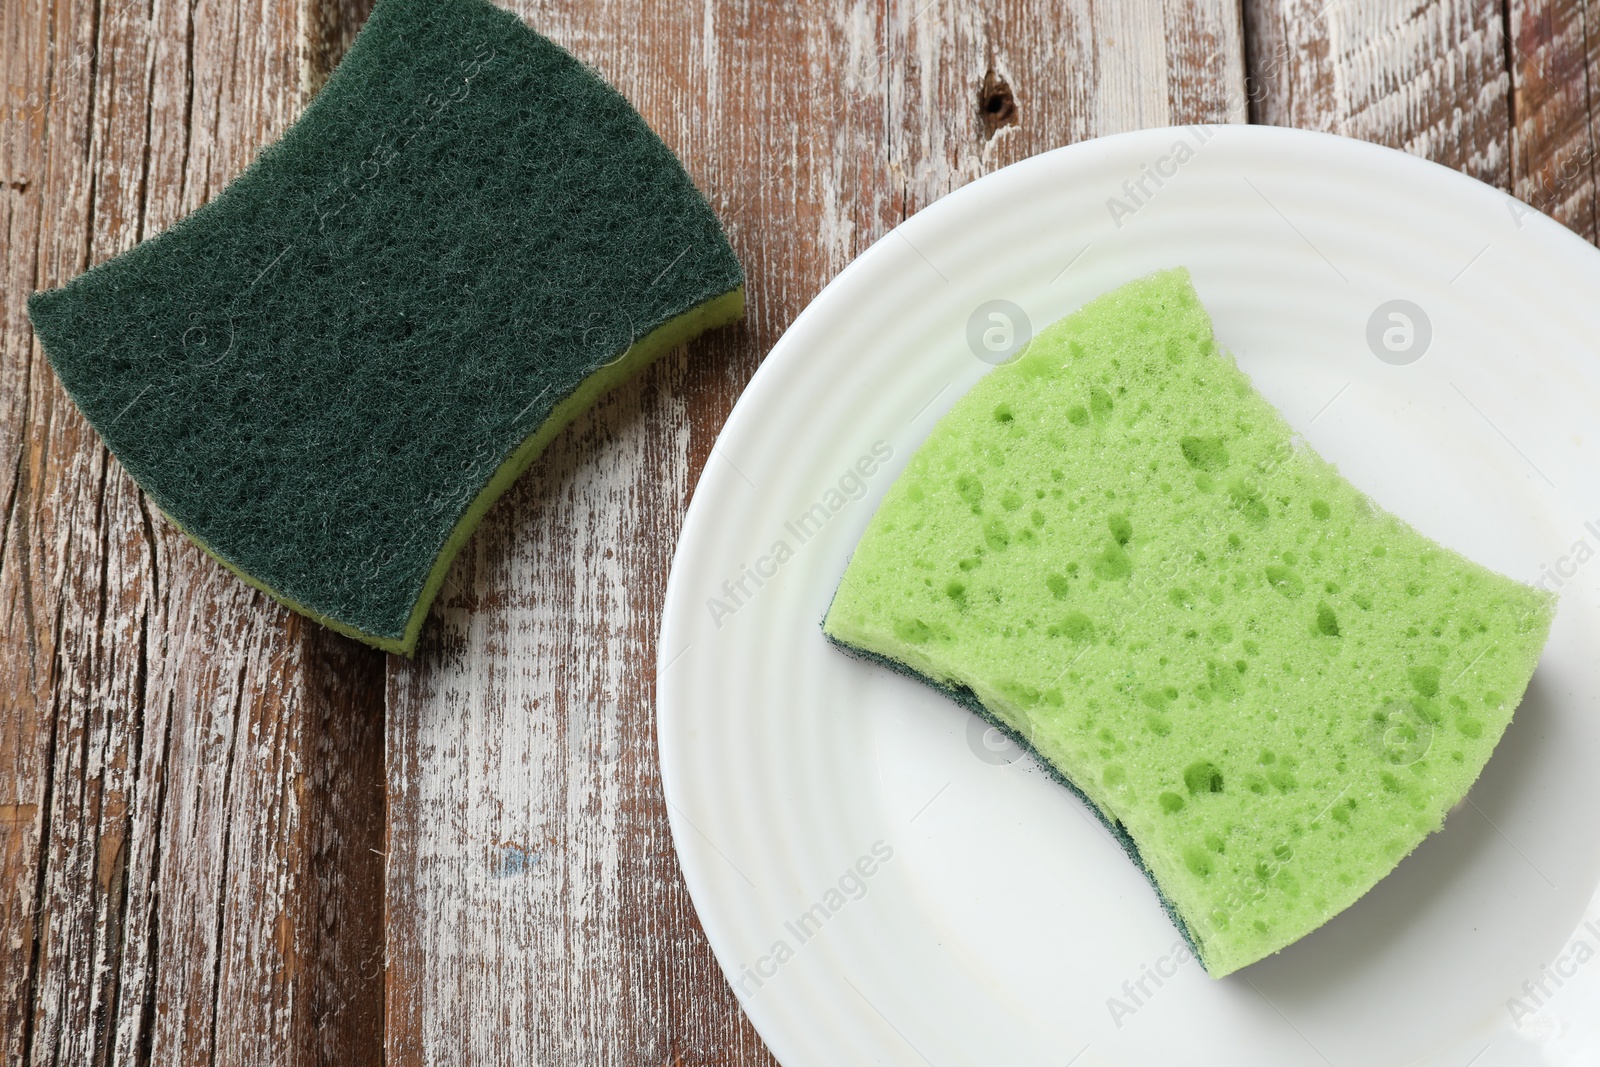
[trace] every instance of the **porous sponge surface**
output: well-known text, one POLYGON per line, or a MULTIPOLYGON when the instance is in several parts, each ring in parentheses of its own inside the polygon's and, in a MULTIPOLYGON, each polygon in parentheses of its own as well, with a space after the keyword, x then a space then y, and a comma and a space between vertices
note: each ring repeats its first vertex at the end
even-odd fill
POLYGON ((222 561, 292 606, 382 647, 409 653, 446 565, 491 501, 575 410, 670 346, 743 313, 742 272, 714 215, 672 154, 623 98, 570 55, 484 0, 381 0, 350 51, 299 121, 219 196, 165 233, 29 302, 29 315, 60 380, 117 457, 161 509, 222 561))
POLYGON ((1529 682, 1553 618, 1555 598, 1474 564, 1382 511, 1302 442, 1214 341, 1210 322, 1183 269, 1133 281, 1044 330, 1018 358, 986 375, 941 421, 887 494, 851 559, 823 626, 829 638, 976 699, 1085 795, 1136 845, 1139 859, 1213 976, 1222 976, 1294 942, 1358 899, 1436 828, 1479 775, 1529 682))

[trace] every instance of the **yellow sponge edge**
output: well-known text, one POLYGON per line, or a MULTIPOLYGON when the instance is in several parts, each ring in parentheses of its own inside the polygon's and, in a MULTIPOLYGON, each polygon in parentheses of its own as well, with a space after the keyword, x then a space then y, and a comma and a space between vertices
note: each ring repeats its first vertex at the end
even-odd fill
POLYGON ((321 614, 283 595, 236 567, 163 511, 166 518, 191 538, 214 559, 250 585, 297 612, 341 633, 387 652, 413 656, 426 615, 455 558, 496 501, 565 427, 606 393, 665 354, 708 330, 740 321, 745 309, 745 289, 741 286, 665 322, 626 349, 622 355, 583 380, 575 390, 552 410, 550 416, 497 468, 454 526, 427 576, 402 636, 398 639, 384 638, 359 630, 321 614))

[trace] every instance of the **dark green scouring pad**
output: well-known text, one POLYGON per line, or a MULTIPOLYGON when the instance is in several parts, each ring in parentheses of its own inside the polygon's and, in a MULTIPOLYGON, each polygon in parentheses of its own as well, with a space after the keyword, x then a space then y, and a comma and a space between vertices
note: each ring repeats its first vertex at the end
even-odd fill
POLYGON ((287 605, 377 647, 409 654, 450 561, 492 504, 562 427, 616 383, 707 328, 738 320, 744 308, 743 274, 714 215, 673 155, 622 97, 567 53, 484 0, 380 0, 353 47, 301 119, 218 197, 166 232, 28 303, 32 323, 63 386, 150 498, 214 557, 287 605))

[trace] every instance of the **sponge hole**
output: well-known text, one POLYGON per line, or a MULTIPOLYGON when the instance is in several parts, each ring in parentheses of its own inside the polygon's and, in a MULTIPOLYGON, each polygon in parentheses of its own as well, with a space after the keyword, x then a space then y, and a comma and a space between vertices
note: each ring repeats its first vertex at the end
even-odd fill
POLYGON ((980 513, 984 492, 984 487, 981 479, 969 473, 965 473, 958 476, 956 482, 956 487, 958 494, 969 506, 974 514, 980 513))
POLYGON ((1203 760, 1194 762, 1187 766, 1183 773, 1185 785, 1191 795, 1216 794, 1224 792, 1224 781, 1222 773, 1212 762, 1203 760))

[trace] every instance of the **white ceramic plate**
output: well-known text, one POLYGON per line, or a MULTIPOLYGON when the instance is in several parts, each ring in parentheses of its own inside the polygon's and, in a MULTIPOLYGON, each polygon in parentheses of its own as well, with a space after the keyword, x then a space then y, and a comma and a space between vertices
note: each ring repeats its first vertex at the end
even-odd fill
MULTIPOLYGON (((752 1021, 785 1067, 858 1065, 1423 1065, 1600 1064, 1600 708, 1600 405, 1600 252, 1533 210, 1448 169, 1366 143, 1283 129, 1237 126, 1143 131, 1059 149, 988 176, 930 206, 870 248, 818 296, 771 352, 722 431, 690 507, 668 590, 659 661, 659 746, 673 832, 687 882, 713 949, 752 1021), (1560 587, 1562 603, 1548 648, 1517 717, 1468 801, 1364 900, 1285 952, 1218 982, 1174 952, 1179 939, 1147 883, 1079 802, 959 708, 920 684, 845 657, 823 642, 818 625, 849 555, 878 501, 935 422, 990 365, 969 342, 969 319, 989 301, 1009 301, 1041 327, 1130 278, 1177 264, 1188 266, 1222 343, 1298 431, 1361 488, 1425 533, 1508 575, 1560 587)), ((1004 322, 982 310, 989 345, 1005 344, 1004 322)))

